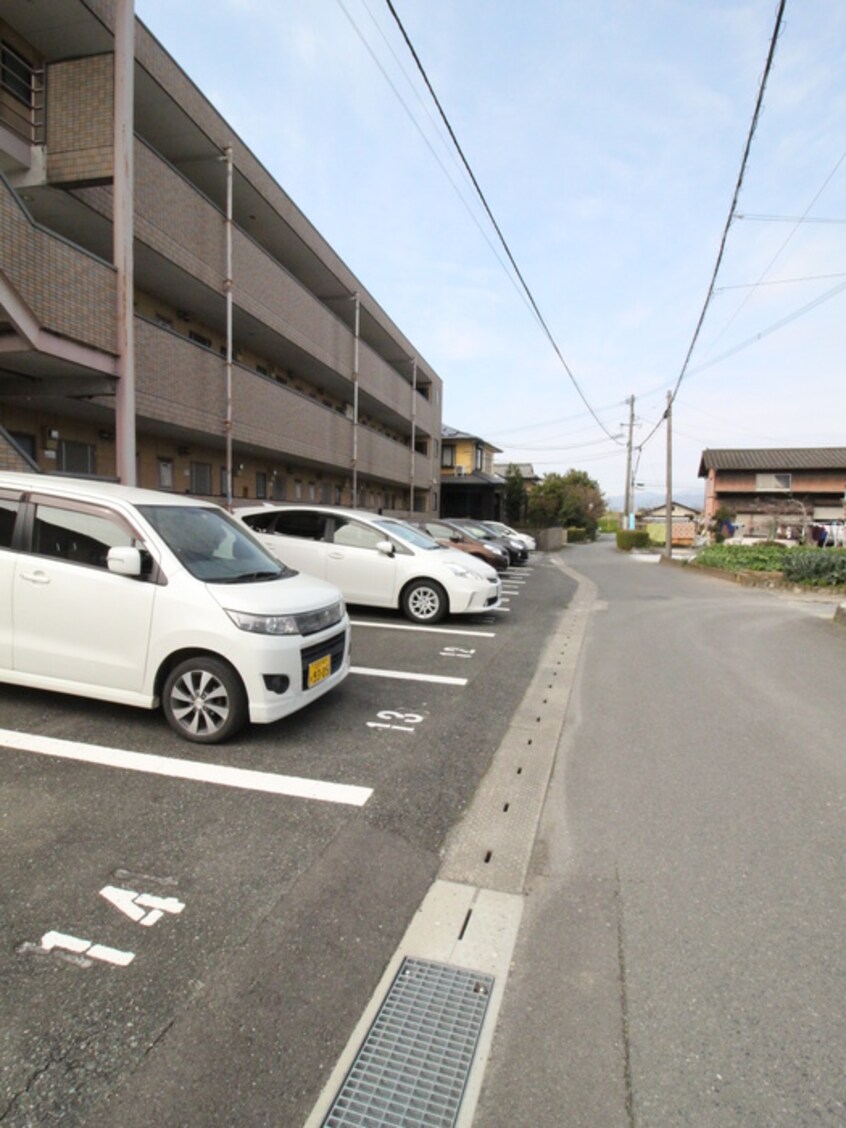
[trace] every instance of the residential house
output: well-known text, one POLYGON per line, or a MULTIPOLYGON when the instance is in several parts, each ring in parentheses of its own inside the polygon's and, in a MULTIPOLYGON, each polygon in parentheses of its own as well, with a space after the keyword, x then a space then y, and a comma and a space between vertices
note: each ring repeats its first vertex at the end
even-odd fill
POLYGON ((127 21, 128 36, 115 26, 128 7, 105 0, 4 0, 0 12, 0 415, 8 455, 45 471, 134 479, 141 485, 214 497, 338 502, 393 510, 432 511, 438 505, 442 380, 207 99, 139 20, 127 21))
MULTIPOLYGON (((693 545, 702 519, 702 512, 694 507, 673 500, 670 513, 672 545, 693 545)), ((638 510, 636 514, 636 528, 648 531, 651 542, 659 544, 666 542, 666 503, 654 507, 638 510)))
POLYGON ((502 451, 477 435, 444 426, 441 435, 441 515, 445 517, 470 517, 481 520, 489 519, 501 520, 503 509, 504 478, 494 471, 494 455, 502 451))
POLYGON ((808 533, 813 526, 842 531, 846 510, 846 448, 712 449, 703 451, 698 475, 706 480, 705 517, 711 524, 720 512, 727 513, 736 534, 757 537, 797 537, 808 533))

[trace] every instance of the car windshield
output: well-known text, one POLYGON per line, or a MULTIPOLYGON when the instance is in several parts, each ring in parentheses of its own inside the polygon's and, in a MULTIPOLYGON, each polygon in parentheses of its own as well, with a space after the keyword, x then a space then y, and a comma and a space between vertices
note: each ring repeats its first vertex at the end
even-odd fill
POLYGON ((217 507, 205 506, 146 505, 138 508, 188 571, 198 579, 210 583, 242 583, 273 580, 294 574, 260 544, 242 524, 217 507))
POLYGON ((423 531, 404 522, 388 519, 378 519, 373 523, 390 535, 405 541, 415 547, 425 550, 441 550, 442 546, 433 538, 423 531))
POLYGON ((486 540, 492 539, 494 535, 492 531, 480 525, 472 523, 466 523, 461 526, 473 536, 479 539, 486 540))

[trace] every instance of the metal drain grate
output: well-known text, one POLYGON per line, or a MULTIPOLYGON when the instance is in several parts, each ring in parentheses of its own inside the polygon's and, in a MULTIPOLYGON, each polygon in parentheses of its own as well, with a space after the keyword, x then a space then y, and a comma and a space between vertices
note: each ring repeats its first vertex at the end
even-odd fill
POLYGON ((406 957, 324 1122, 322 1128, 417 1128, 452 1128, 457 1115, 494 982, 493 976, 427 961, 406 957))

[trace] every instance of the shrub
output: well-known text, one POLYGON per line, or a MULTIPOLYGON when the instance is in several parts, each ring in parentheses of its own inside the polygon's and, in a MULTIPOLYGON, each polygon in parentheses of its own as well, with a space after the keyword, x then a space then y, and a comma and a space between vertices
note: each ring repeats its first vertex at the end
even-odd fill
POLYGON ((617 548, 623 551, 630 551, 636 548, 650 548, 650 543, 648 531, 642 530, 618 530, 616 534, 616 540, 617 548))
POLYGON ((798 549, 791 551, 784 561, 783 573, 786 580, 815 586, 825 586, 846 585, 846 550, 840 549, 798 549))
POLYGON ((705 547, 696 556, 692 563, 731 572, 753 571, 766 572, 781 572, 786 557, 797 550, 789 547, 770 543, 763 543, 759 545, 736 545, 718 544, 705 547))
POLYGON ((567 535, 567 542, 572 544, 577 543, 585 543, 588 539, 587 532, 585 528, 569 527, 566 529, 567 535))

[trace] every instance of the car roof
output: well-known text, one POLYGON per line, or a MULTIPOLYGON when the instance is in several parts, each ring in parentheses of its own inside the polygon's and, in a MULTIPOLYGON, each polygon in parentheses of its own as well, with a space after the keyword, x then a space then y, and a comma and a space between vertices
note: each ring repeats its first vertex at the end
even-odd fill
POLYGON ((294 502, 288 503, 267 503, 250 506, 236 506, 235 511, 236 516, 257 514, 271 512, 303 511, 344 517, 378 521, 382 520, 403 523, 403 519, 381 514, 370 510, 319 504, 294 502))
POLYGON ((15 489, 34 492, 42 492, 59 497, 91 502, 107 500, 136 506, 147 505, 170 505, 176 507, 202 506, 219 507, 213 502, 206 499, 164 491, 128 486, 109 480, 67 477, 63 475, 36 473, 0 471, 0 488, 15 489))

